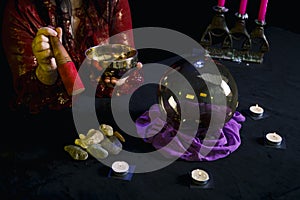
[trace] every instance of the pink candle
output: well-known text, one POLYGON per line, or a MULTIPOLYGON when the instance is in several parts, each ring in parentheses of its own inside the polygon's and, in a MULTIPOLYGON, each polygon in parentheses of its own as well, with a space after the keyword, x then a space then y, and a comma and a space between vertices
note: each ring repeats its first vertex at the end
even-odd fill
POLYGON ((218 0, 218 7, 224 7, 225 3, 225 0, 218 0))
POLYGON ((241 0, 239 10, 239 14, 244 15, 246 13, 247 1, 249 0, 241 0))
POLYGON ((258 19, 259 22, 265 22, 265 17, 267 8, 268 0, 261 0, 259 12, 258 19))

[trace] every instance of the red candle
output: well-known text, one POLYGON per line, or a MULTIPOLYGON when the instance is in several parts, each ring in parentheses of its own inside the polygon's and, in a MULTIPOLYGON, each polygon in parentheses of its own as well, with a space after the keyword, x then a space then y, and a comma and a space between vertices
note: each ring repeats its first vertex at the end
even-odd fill
POLYGON ((259 12, 258 19, 259 22, 265 22, 265 17, 267 8, 268 0, 261 0, 259 12))
POLYGON ((241 0, 239 10, 239 14, 243 15, 246 14, 247 1, 249 0, 241 0))
POLYGON ((225 3, 225 0, 218 0, 218 7, 224 7, 225 3))

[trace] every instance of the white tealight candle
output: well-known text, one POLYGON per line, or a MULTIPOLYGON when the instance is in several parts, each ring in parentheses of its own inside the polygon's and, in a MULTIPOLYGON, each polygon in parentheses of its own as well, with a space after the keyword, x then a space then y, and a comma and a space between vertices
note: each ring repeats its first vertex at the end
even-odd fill
POLYGON ((112 165, 112 170, 117 174, 123 175, 127 173, 129 170, 129 164, 127 162, 123 161, 115 161, 112 165))
POLYGON ((282 137, 278 134, 275 132, 271 133, 266 134, 266 138, 268 143, 271 144, 276 145, 280 145, 282 141, 282 137))
POLYGON ((191 172, 191 176, 195 183, 201 184, 205 184, 209 181, 209 177, 210 178, 208 173, 205 171, 201 169, 196 169, 191 172))
POLYGON ((253 114, 255 116, 262 116, 264 112, 264 109, 261 107, 257 105, 259 104, 254 105, 256 106, 251 106, 249 109, 252 115, 253 114))

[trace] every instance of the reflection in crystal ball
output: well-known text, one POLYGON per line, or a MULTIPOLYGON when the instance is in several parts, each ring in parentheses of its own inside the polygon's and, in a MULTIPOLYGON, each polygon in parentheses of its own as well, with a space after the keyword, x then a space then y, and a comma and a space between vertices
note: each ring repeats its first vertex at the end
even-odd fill
POLYGON ((210 123, 212 115, 212 110, 217 111, 221 106, 223 109, 223 115, 222 123, 215 125, 222 129, 224 124, 230 120, 236 110, 238 103, 238 89, 235 80, 226 66, 207 57, 193 57, 188 59, 182 58, 172 64, 170 67, 160 79, 158 90, 158 101, 163 112, 167 114, 167 117, 173 121, 184 122, 194 122, 198 123, 200 128, 207 128, 212 125, 210 123), (178 73, 183 76, 185 80, 191 87, 187 87, 178 77, 178 73), (194 106, 198 107, 200 112, 196 117, 191 114, 195 107, 194 106), (180 109, 186 109, 184 112, 180 109), (183 117, 182 113, 186 114, 183 117), (216 70, 211 70, 213 68, 216 70))

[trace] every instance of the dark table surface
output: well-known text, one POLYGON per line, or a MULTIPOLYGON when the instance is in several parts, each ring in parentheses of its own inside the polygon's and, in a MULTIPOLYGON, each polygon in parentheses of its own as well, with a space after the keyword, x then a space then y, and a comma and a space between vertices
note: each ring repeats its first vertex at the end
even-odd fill
MULTIPOLYGON (((254 120, 247 116, 240 131, 241 139, 241 144, 238 149, 226 157, 215 161, 191 162, 178 159, 162 169, 146 173, 134 173, 130 181, 115 179, 108 176, 110 168, 92 157, 84 161, 74 161, 63 149, 64 145, 71 144, 78 137, 70 111, 43 114, 35 116, 31 116, 10 112, 4 115, 5 121, 2 121, 2 136, 0 150, 1 171, 0 176, 0 191, 1 199, 127 199, 210 199, 239 199, 256 200, 261 199, 284 200, 295 200, 300 198, 300 130, 299 126, 300 114, 299 104, 300 92, 300 61, 299 57, 300 47, 300 35, 295 34, 276 27, 269 27, 264 31, 270 44, 270 51, 266 53, 263 64, 247 63, 238 63, 222 60, 234 77, 238 87, 239 97, 239 106, 237 110, 241 112, 252 104, 259 103, 268 112, 268 117, 260 120, 254 120), (209 171, 213 179, 209 188, 191 188, 187 174, 192 168, 202 168, 209 171), (264 133, 273 131, 279 132, 283 136, 285 144, 284 148, 271 148, 259 142, 264 133)), ((156 101, 156 93, 155 86, 149 85, 135 95, 132 118, 136 118, 145 111, 156 101)), ((125 149, 135 152, 143 152, 151 150, 151 145, 125 135, 126 142, 123 144, 125 149)), ((104 123, 115 125, 111 119, 109 99, 95 102, 101 111, 99 120, 104 123)))

